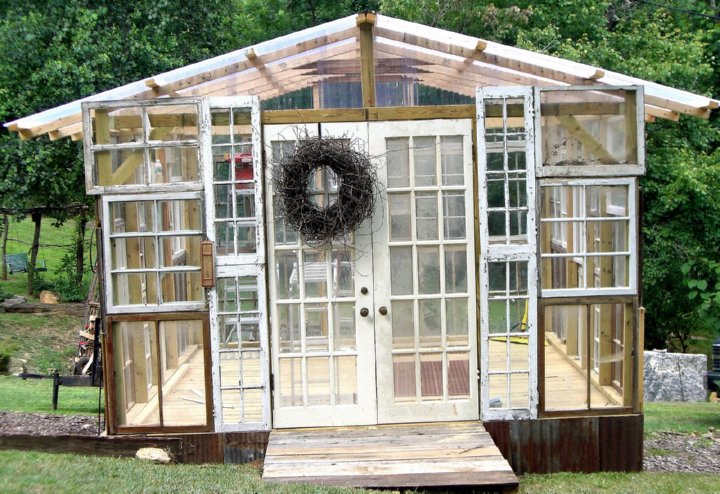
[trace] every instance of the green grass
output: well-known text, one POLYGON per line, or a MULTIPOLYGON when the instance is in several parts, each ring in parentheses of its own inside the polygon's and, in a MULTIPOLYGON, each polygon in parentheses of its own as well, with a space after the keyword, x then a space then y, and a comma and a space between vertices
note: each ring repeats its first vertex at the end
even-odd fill
POLYGON ((526 475, 521 478, 521 493, 553 494, 610 493, 614 494, 625 493, 629 494, 652 493, 675 493, 679 494, 692 493, 715 493, 720 492, 720 476, 709 474, 645 472, 629 474, 625 473, 608 472, 592 474, 563 473, 544 475, 526 475))
POLYGON ((72 359, 75 354, 79 338, 78 333, 81 323, 81 318, 59 314, 38 315, 14 313, 0 313, 0 345, 10 346, 15 350, 11 356, 27 360, 28 371, 47 373, 49 369, 59 369, 62 374, 72 371, 74 367, 72 359))
MULTIPOLYGON (((52 395, 52 379, 21 379, 14 376, 0 376, 0 410, 4 411, 34 413, 50 413, 66 415, 97 415, 99 389, 91 387, 59 387, 58 409, 53 412, 51 403, 52 395)), ((101 409, 104 409, 104 397, 100 398, 101 409)))
POLYGON ((699 433, 707 433, 709 426, 720 430, 720 402, 712 403, 692 403, 679 402, 675 403, 645 403, 645 434, 648 435, 654 432, 669 431, 688 433, 694 432, 699 433))
POLYGON ((337 493, 370 492, 358 490, 295 485, 271 485, 262 482, 259 469, 251 465, 157 465, 132 459, 98 457, 32 452, 0 451, 0 478, 3 484, 0 490, 5 493, 30 493, 39 492, 74 493, 85 492, 89 489, 94 492, 130 493, 141 492, 218 492, 241 493, 337 493))

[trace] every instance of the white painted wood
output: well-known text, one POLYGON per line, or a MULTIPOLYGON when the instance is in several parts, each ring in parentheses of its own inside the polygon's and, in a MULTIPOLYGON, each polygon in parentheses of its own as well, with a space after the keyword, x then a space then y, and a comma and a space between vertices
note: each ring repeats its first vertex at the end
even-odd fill
MULTIPOLYGON (((441 294, 419 295, 417 269, 414 274, 414 296, 392 296, 390 274, 393 260, 390 256, 389 216, 386 196, 378 204, 373 218, 375 295, 375 310, 373 314, 375 321, 377 366, 378 422, 391 423, 448 420, 473 420, 478 418, 477 353, 476 327, 475 250, 472 142, 472 122, 468 120, 428 120, 424 121, 370 122, 370 154, 379 157, 380 166, 378 172, 382 190, 387 189, 386 138, 425 136, 436 136, 436 158, 440 169, 440 136, 462 136, 464 175, 464 186, 441 186, 441 169, 437 173, 438 187, 415 187, 412 171, 410 179, 410 187, 394 189, 392 191, 433 191, 438 193, 438 200, 442 201, 442 191, 463 191, 465 201, 465 240, 443 240, 443 217, 438 213, 439 241, 428 241, 392 242, 392 245, 418 246, 427 245, 439 246, 439 262, 444 272, 443 252, 446 245, 458 245, 466 248, 468 316, 468 345, 463 347, 451 347, 453 351, 466 351, 469 356, 469 398, 448 398, 447 379, 443 381, 443 397, 421 400, 419 356, 431 353, 442 354, 442 366, 447 369, 448 348, 445 344, 424 350, 393 351, 392 300, 443 299, 440 317, 443 335, 447 334, 447 322, 443 300, 455 297, 463 298, 463 294, 446 294, 444 283, 441 278, 441 294), (395 401, 393 354, 416 356, 416 400, 409 402, 395 401), (380 315, 379 307, 387 307, 388 315, 380 315)), ((411 197, 411 210, 415 211, 415 201, 411 197)), ((416 327, 419 316, 416 310, 416 327)), ((443 209, 438 204, 438 212, 443 209)), ((413 163, 412 149, 410 159, 413 163)))
MULTIPOLYGON (((373 324, 372 285, 372 226, 367 221, 355 232, 354 279, 354 295, 336 300, 355 302, 356 350, 315 351, 308 347, 308 338, 303 336, 300 352, 280 354, 280 332, 279 323, 272 325, 272 361, 274 385, 273 412, 273 424, 275 428, 311 426, 328 426, 373 424, 377 422, 375 382, 375 344, 373 324), (324 405, 308 403, 309 388, 312 377, 308 371, 307 359, 314 357, 326 358, 343 355, 357 357, 357 403, 345 405, 324 405), (302 390, 305 405, 283 405, 281 389, 284 385, 280 371, 284 361, 293 357, 302 359, 302 372, 308 379, 302 378, 302 390), (362 317, 358 314, 363 306, 370 311, 369 317, 362 317), (361 292, 362 286, 369 289, 368 295, 361 292)), ((323 137, 350 138, 365 151, 367 143, 367 123, 350 123, 279 125, 264 126, 263 133, 266 156, 268 160, 265 180, 267 188, 266 203, 268 235, 269 296, 271 320, 279 321, 278 308, 279 298, 275 276, 276 254, 286 251, 312 250, 297 243, 293 245, 275 245, 275 233, 272 176, 272 142, 277 141, 293 142, 304 136, 317 136, 320 131, 323 137)), ((301 312, 306 303, 327 303, 329 324, 328 335, 333 332, 332 306, 326 298, 312 298, 304 296, 304 279, 308 266, 298 268, 299 299, 293 300, 298 302, 301 312)), ((305 321, 301 315, 301 334, 305 336, 305 321)), ((335 381, 331 379, 330 388, 334 389, 335 381)))
MULTIPOLYGON (((505 420, 537 418, 538 393, 537 332, 537 288, 538 284, 537 251, 535 160, 536 153, 535 114, 538 109, 538 103, 534 101, 532 87, 510 87, 492 88, 486 87, 477 89, 477 149, 479 204, 480 269, 479 276, 480 333, 481 419, 486 420, 505 420), (485 99, 523 99, 525 109, 525 149, 527 209, 527 240, 522 243, 491 244, 488 226, 487 144, 485 138, 485 99), (490 384, 490 363, 489 300, 490 296, 489 281, 489 262, 526 262, 528 275, 527 299, 528 315, 526 331, 512 334, 527 337, 528 353, 528 407, 510 407, 504 397, 500 407, 491 407, 490 384)), ((496 371, 493 375, 508 376, 513 373, 510 363, 510 349, 506 347, 506 372, 496 371)), ((509 383, 505 397, 510 397, 509 383)), ((503 152, 507 154, 507 145, 503 144, 503 152)))
POLYGON ((213 161, 211 130, 211 110, 216 109, 227 109, 230 114, 233 109, 251 110, 255 205, 256 253, 248 254, 219 256, 215 250, 215 279, 242 277, 254 277, 256 281, 258 304, 257 322, 260 340, 258 349, 260 361, 260 386, 241 386, 243 390, 254 389, 262 389, 262 421, 225 422, 220 375, 220 330, 217 285, 208 291, 208 304, 210 320, 212 362, 213 400, 216 432, 227 432, 249 430, 268 430, 271 426, 269 350, 268 319, 266 305, 266 287, 264 257, 264 243, 263 174, 261 144, 260 105, 257 97, 239 96, 237 97, 209 98, 202 100, 201 137, 201 155, 206 204, 205 212, 206 234, 209 241, 216 242, 215 218, 215 193, 213 183, 213 161))

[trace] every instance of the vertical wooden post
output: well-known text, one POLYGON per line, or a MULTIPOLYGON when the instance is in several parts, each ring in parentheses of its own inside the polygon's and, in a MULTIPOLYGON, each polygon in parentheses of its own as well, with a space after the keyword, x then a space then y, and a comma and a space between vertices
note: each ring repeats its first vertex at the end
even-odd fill
POLYGON ((376 107, 374 51, 373 28, 376 21, 376 14, 372 12, 358 14, 356 21, 357 25, 360 29, 360 62, 362 94, 363 107, 376 107))

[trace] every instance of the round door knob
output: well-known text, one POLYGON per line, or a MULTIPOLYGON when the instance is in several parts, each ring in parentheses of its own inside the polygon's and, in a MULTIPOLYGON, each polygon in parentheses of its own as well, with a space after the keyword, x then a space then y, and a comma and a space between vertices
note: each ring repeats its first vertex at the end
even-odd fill
POLYGON ((379 313, 384 316, 387 315, 388 311, 386 307, 384 306, 383 306, 379 308, 379 313))
POLYGON ((368 294, 368 291, 367 287, 362 287, 360 291, 361 291, 361 294, 366 295, 368 294))
POLYGON ((370 311, 366 308, 361 308, 360 313, 361 316, 364 317, 368 316, 369 312, 370 311))

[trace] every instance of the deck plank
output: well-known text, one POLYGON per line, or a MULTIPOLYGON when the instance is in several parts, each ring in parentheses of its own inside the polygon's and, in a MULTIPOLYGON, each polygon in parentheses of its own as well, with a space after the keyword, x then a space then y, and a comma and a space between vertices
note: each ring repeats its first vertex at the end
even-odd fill
POLYGON ((297 482, 326 485, 387 488, 396 487, 477 486, 512 490, 517 488, 518 482, 510 467, 480 422, 454 422, 448 423, 384 425, 380 426, 278 430, 271 432, 265 458, 263 479, 269 482, 297 482))

